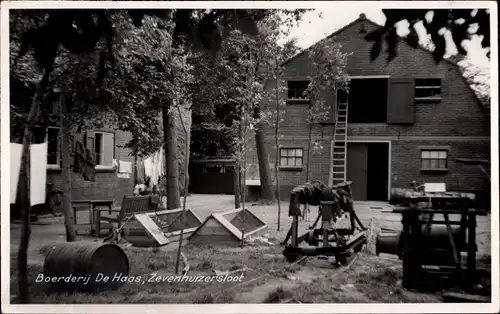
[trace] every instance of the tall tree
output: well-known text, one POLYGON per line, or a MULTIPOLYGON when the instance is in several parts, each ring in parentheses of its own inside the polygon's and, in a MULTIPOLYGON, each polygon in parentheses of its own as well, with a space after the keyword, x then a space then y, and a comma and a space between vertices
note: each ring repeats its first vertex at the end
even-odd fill
MULTIPOLYGON (((226 132, 231 126, 231 120, 239 120, 248 113, 248 120, 240 125, 245 129, 244 123, 248 123, 248 128, 254 133, 261 185, 261 197, 270 203, 275 200, 272 183, 269 158, 265 144, 265 137, 264 128, 274 123, 273 110, 261 108, 261 100, 269 96, 265 86, 266 82, 276 74, 275 70, 279 68, 281 63, 292 55, 283 53, 284 49, 278 43, 286 31, 296 22, 300 20, 301 12, 295 14, 291 11, 269 10, 268 16, 258 21, 256 33, 245 33, 237 30, 229 33, 222 45, 218 54, 214 56, 206 56, 205 65, 199 67, 201 73, 197 92, 200 103, 208 103, 209 107, 216 108, 211 111, 204 110, 203 114, 209 113, 213 116, 211 123, 212 127, 211 131, 216 130, 220 137, 227 139, 226 135, 231 133, 233 137, 239 137, 239 125, 233 125, 233 132, 226 132), (219 86, 216 90, 204 86, 219 86), (214 117, 215 112, 218 117, 214 117)), ((228 149, 237 152, 241 146, 236 144, 228 149)), ((241 137, 237 142, 242 143, 241 137)))
MULTIPOLYGON (((400 38, 397 34, 396 25, 400 22, 406 20, 409 24, 409 33, 405 39, 412 47, 417 48, 419 45, 419 41, 426 41, 425 36, 429 36, 435 46, 433 53, 436 62, 440 62, 447 52, 447 46, 455 46, 459 54, 463 55, 467 55, 467 51, 463 45, 464 41, 470 39, 475 34, 482 37, 481 44, 483 48, 490 48, 490 16, 489 9, 384 9, 382 11, 386 18, 386 22, 382 28, 372 31, 365 36, 366 40, 374 42, 371 52, 372 60, 376 59, 380 54, 383 40, 387 42, 388 61, 393 60, 397 55, 397 49, 400 38), (426 31, 426 34, 418 34, 415 25, 421 21, 426 31), (447 40, 444 35, 446 31, 451 33, 451 42, 447 44, 447 40)), ((489 50, 486 56, 490 56, 489 50)))
MULTIPOLYGON (((315 128, 321 127, 322 122, 331 121, 337 113, 336 108, 332 108, 331 104, 326 102, 327 95, 337 95, 337 90, 347 90, 349 79, 346 71, 348 54, 341 51, 341 44, 330 38, 327 38, 313 46, 307 55, 311 61, 312 74, 310 77, 310 82, 305 92, 309 97, 310 101, 307 113, 307 119, 309 126, 308 153, 306 172, 306 181, 310 181, 310 167, 312 156, 313 147, 312 134, 315 128)), ((333 155, 331 152, 329 167, 329 182, 333 175, 333 155)), ((333 145, 334 137, 334 132, 332 132, 331 145, 333 145)))

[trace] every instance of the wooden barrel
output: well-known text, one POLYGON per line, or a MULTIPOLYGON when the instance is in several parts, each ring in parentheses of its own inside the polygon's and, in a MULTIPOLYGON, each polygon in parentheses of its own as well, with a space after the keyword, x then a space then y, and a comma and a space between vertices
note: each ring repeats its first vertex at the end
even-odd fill
POLYGON ((129 274, 129 261, 123 250, 118 246, 114 244, 92 243, 71 242, 67 243, 54 244, 46 255, 44 266, 44 276, 43 281, 51 284, 57 289, 64 291, 80 291, 93 292, 116 288, 123 282, 119 279, 127 278, 129 274))
POLYGON ((391 189, 390 198, 390 204, 393 205, 399 204, 403 204, 406 198, 414 193, 415 193, 415 191, 411 189, 399 188, 393 188, 391 189))

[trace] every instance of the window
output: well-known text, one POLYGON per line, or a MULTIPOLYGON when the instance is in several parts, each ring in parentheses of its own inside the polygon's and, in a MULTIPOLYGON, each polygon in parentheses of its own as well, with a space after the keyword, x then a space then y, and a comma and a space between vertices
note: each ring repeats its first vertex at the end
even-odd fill
POLYGON ((85 145, 90 151, 94 153, 95 158, 96 166, 113 167, 114 149, 114 133, 108 132, 87 132, 85 139, 85 145))
POLYGON ((48 164, 51 165, 59 165, 59 158, 58 149, 59 139, 58 141, 59 129, 57 128, 48 128, 47 130, 48 152, 47 156, 48 164))
POLYGON ((421 150, 421 170, 428 170, 432 171, 437 170, 447 170, 447 157, 448 150, 421 150))
POLYGON ((60 167, 59 150, 59 143, 60 145, 59 136, 59 128, 53 127, 49 127, 45 129, 41 127, 35 127, 33 133, 34 138, 33 139, 33 143, 40 144, 44 142, 48 142, 47 144, 48 148, 47 155, 47 164, 50 166, 55 167, 53 166, 60 167))
POLYGON ((441 79, 415 79, 415 99, 420 101, 431 100, 441 100, 441 79))
POLYGON ((281 148, 280 151, 280 166, 283 167, 302 167, 303 161, 303 149, 299 148, 281 148))
POLYGON ((308 100, 309 98, 305 93, 308 87, 309 83, 309 81, 288 81, 288 97, 287 95, 288 100, 308 100))

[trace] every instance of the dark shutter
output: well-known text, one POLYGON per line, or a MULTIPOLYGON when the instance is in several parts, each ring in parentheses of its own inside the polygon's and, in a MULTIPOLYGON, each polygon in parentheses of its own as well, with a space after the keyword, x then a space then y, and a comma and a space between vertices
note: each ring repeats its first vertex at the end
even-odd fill
POLYGON ((86 148, 90 150, 93 154, 95 151, 95 134, 96 133, 87 131, 85 134, 84 144, 86 148))
POLYGON ((415 120, 414 92, 415 88, 414 79, 400 78, 390 78, 388 85, 388 94, 387 117, 387 124, 413 124, 415 120))

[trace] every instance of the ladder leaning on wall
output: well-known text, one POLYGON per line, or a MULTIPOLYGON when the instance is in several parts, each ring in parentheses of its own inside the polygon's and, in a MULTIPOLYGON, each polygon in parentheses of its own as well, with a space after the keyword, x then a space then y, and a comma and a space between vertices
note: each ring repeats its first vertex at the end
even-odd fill
POLYGON ((336 110, 333 143, 331 146, 332 166, 332 184, 344 182, 347 180, 346 175, 347 147, 348 100, 347 92, 342 90, 337 90, 337 106, 336 110))

